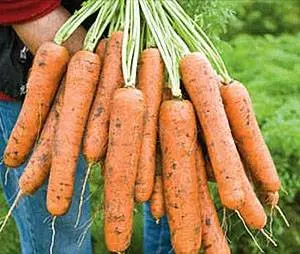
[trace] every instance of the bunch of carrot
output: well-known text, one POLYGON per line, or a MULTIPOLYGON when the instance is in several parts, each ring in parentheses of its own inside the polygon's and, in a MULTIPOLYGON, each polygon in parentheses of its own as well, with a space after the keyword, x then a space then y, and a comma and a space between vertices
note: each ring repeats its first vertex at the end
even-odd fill
MULTIPOLYGON (((132 231, 134 203, 150 201, 152 214, 157 222, 166 214, 169 220, 173 247, 176 253, 198 253, 202 245, 205 253, 231 253, 220 223, 208 185, 208 178, 215 181, 221 202, 225 208, 235 211, 248 227, 260 230, 269 238, 263 229, 268 221, 262 203, 278 210, 279 192, 281 184, 268 148, 265 143, 257 122, 250 97, 245 86, 231 79, 218 52, 202 30, 197 26, 176 1, 132 0, 102 1, 88 0, 81 10, 75 13, 58 32, 54 42, 44 43, 37 52, 28 82, 28 90, 21 113, 9 140, 4 156, 4 163, 11 168, 18 167, 28 158, 32 147, 33 152, 19 182, 20 191, 17 199, 25 195, 32 195, 49 178, 47 197, 47 210, 54 216, 62 216, 68 212, 72 201, 77 162, 81 149, 88 164, 87 174, 84 184, 93 165, 104 161, 104 229, 107 248, 114 252, 123 252, 129 247, 132 231), (88 32, 83 50, 70 57, 67 50, 61 45, 86 18, 98 10, 98 17, 88 32), (103 33, 109 25, 109 38, 100 40, 103 33), (187 92, 186 96, 181 95, 182 85, 187 92)), ((77 226, 81 211, 79 206, 77 226)))

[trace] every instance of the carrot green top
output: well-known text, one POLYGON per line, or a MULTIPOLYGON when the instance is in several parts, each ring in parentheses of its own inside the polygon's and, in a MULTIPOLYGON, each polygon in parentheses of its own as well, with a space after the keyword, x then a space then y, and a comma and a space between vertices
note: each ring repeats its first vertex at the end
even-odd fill
POLYGON ((73 14, 57 32, 55 36, 54 41, 56 44, 60 45, 68 39, 73 33, 83 22, 85 20, 94 13, 101 8, 105 2, 105 0, 88 0, 84 2, 83 1, 82 5, 81 9, 80 9, 73 14))
POLYGON ((125 13, 124 32, 122 48, 122 67, 124 78, 125 83, 125 87, 135 87, 138 62, 140 51, 141 24, 140 15, 139 2, 135 0, 126 0, 125 7, 125 13))

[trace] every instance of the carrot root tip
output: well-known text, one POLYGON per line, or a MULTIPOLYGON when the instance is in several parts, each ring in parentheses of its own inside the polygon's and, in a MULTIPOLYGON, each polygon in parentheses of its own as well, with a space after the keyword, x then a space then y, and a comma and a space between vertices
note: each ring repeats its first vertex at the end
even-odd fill
POLYGON ((78 239, 77 244, 78 242, 78 245, 79 249, 82 245, 87 234, 93 223, 94 219, 93 217, 93 219, 89 219, 87 223, 85 223, 86 227, 81 234, 78 239))
POLYGON ((78 211, 76 222, 74 227, 77 228, 79 224, 82 212, 82 208, 84 200, 83 199, 87 184, 91 169, 93 167, 93 163, 90 163, 88 166, 88 167, 82 188, 81 195, 80 194, 80 199, 78 211))
POLYGON ((252 233, 246 224, 244 220, 239 212, 240 211, 235 210, 235 211, 237 214, 239 218, 242 222, 247 232, 250 236, 252 239, 254 243, 257 247, 261 253, 264 253, 264 251, 261 247, 252 233))
POLYGON ((4 230, 4 229, 9 219, 12 214, 13 211, 16 207, 18 203, 22 196, 22 192, 20 191, 19 191, 13 203, 4 219, 2 223, 1 222, 0 233, 4 230))
POLYGON ((290 227, 290 224, 282 210, 277 204, 275 207, 275 208, 279 213, 280 215, 283 219, 287 227, 290 227))
POLYGON ((5 177, 4 184, 6 187, 8 180, 8 176, 10 168, 8 166, 5 173, 5 177))
POLYGON ((269 241, 276 247, 278 246, 276 242, 273 240, 271 236, 267 234, 267 232, 263 229, 260 230, 261 232, 267 239, 269 241))
POLYGON ((49 253, 52 254, 53 254, 53 252, 55 241, 56 230, 55 229, 55 222, 57 217, 55 216, 54 216, 51 223, 52 234, 50 248, 49 253))

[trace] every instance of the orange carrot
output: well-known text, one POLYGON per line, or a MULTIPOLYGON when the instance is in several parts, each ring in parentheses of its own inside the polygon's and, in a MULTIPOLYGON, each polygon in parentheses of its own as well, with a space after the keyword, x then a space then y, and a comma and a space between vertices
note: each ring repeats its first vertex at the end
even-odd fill
POLYGON ((195 113, 192 104, 188 101, 170 100, 163 102, 160 111, 159 121, 160 131, 160 139, 163 163, 163 186, 166 205, 166 210, 171 233, 172 245, 176 253, 198 253, 201 245, 201 230, 200 207, 198 191, 195 151, 196 145, 196 124, 195 113))
POLYGON ((52 158, 52 146, 59 115, 61 110, 65 86, 64 81, 60 87, 54 103, 48 116, 39 140, 33 153, 23 173, 19 180, 19 184, 22 195, 31 195, 35 193, 35 191, 39 189, 48 177, 50 170, 52 158))
POLYGON ((123 33, 121 32, 113 32, 107 44, 102 70, 96 94, 89 116, 88 122, 87 124, 85 137, 83 143, 83 153, 88 162, 98 162, 105 154, 107 147, 109 124, 109 120, 111 104, 111 100, 116 89, 122 86, 123 82, 123 78, 121 64, 121 53, 123 33))
POLYGON ((147 49, 142 52, 140 59, 140 63, 138 77, 139 87, 145 96, 146 111, 143 140, 141 153, 141 157, 140 157, 135 189, 135 197, 137 201, 142 202, 148 201, 153 190, 154 183, 155 169, 156 144, 158 127, 158 119, 159 109, 162 98, 162 91, 164 83, 164 65, 158 49, 151 48, 153 49, 147 49))
POLYGON ((57 129, 54 140, 52 155, 52 166, 49 179, 47 198, 47 210, 54 216, 61 216, 67 212, 71 204, 75 178, 77 161, 79 155, 81 142, 89 111, 91 105, 98 81, 100 69, 100 60, 98 55, 87 51, 78 51, 72 58, 69 64, 67 72, 65 92, 63 100, 63 105, 59 119, 57 129))
POLYGON ((108 149, 105 162, 104 179, 104 229, 106 246, 110 252, 121 252, 127 249, 131 240, 133 218, 134 200, 134 191, 138 165, 142 143, 142 138, 144 125, 145 109, 144 97, 141 91, 133 88, 120 88, 114 94, 112 102, 110 120, 108 149))
POLYGON ((253 109, 251 100, 247 90, 243 85, 236 81, 232 83, 221 87, 221 92, 226 111, 231 127, 232 132, 237 145, 242 157, 245 161, 254 179, 254 182, 263 190, 271 192, 277 192, 280 188, 280 181, 273 161, 267 146, 260 131, 253 109))
POLYGON ((274 208, 278 205, 279 201, 279 193, 277 192, 266 192, 260 191, 259 194, 259 198, 261 202, 265 205, 269 207, 274 208))
POLYGON ((162 167, 161 162, 162 164, 161 158, 161 154, 157 152, 156 157, 156 164, 155 181, 153 190, 150 201, 150 209, 153 216, 156 220, 158 224, 160 220, 165 214, 165 205, 163 193, 162 171, 162 167))
POLYGON ((263 229, 267 222, 267 217, 262 205, 261 204, 256 195, 253 188, 250 183, 250 182, 246 176, 247 175, 243 175, 242 174, 241 179, 245 193, 245 201, 242 207, 238 210, 240 214, 244 220, 247 225, 251 228, 260 230, 263 229))
POLYGON ((153 192, 151 196, 150 203, 150 207, 152 216, 156 219, 156 220, 158 224, 160 220, 165 214, 165 209, 164 207, 165 205, 163 193, 163 184, 161 175, 157 175, 156 177, 155 175, 155 182, 153 192))
POLYGON ((212 67, 206 57, 199 53, 194 53, 182 58, 180 66, 184 85, 196 109, 203 131, 205 139, 217 184, 220 197, 222 204, 226 207, 234 210, 240 208, 243 204, 244 198, 244 193, 240 179, 240 175, 244 173, 243 166, 233 139, 230 128, 222 102, 218 84, 212 67))
POLYGON ((4 153, 4 163, 9 167, 17 167, 23 163, 31 150, 43 126, 55 95, 60 81, 65 71, 69 58, 69 54, 66 48, 51 42, 46 42, 41 45, 36 54, 28 81, 27 86, 27 92, 24 103, 16 124, 12 132, 4 153))
POLYGON ((203 246, 205 254, 223 254, 230 253, 230 249, 227 242, 226 238, 219 223, 218 216, 214 204, 209 191, 206 173, 206 163, 202 153, 201 147, 198 145, 196 152, 196 162, 198 178, 198 185, 201 208, 202 235, 203 246))

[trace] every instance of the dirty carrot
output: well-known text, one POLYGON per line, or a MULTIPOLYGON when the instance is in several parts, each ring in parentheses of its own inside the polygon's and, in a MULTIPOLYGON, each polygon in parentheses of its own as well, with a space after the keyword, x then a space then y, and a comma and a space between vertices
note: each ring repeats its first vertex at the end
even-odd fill
POLYGON ((259 188, 266 191, 275 192, 280 189, 280 180, 270 153, 259 128, 248 91, 243 85, 236 81, 221 87, 221 93, 225 108, 230 124, 233 135, 242 157, 245 161, 252 175, 254 181, 259 188))
POLYGON ((138 76, 138 84, 145 97, 146 109, 146 113, 142 148, 140 157, 135 189, 135 197, 137 201, 142 202, 148 201, 153 190, 154 183, 155 169, 156 146, 158 127, 158 119, 159 109, 162 98, 162 91, 164 83, 164 65, 158 49, 154 48, 150 48, 143 51, 141 55, 138 76))
POLYGON ((52 166, 49 179, 47 198, 47 210, 54 216, 61 216, 67 212, 71 204, 75 178, 77 161, 79 155, 82 138, 88 115, 98 81, 100 69, 100 60, 98 55, 88 51, 83 50, 77 52, 71 59, 67 70, 65 91, 63 101, 63 105, 59 119, 54 141, 52 153, 52 166))
POLYGON ((260 191, 259 194, 259 198, 262 203, 267 206, 271 208, 275 208, 278 205, 279 201, 279 193, 277 192, 268 192, 260 191))
POLYGON ((121 64, 121 55, 123 32, 113 32, 107 44, 102 71, 100 77, 99 83, 89 117, 85 137, 83 143, 83 152, 88 162, 98 162, 105 154, 107 148, 109 124, 109 120, 112 96, 116 89, 122 86, 124 82, 123 80, 121 64))
POLYGON ((19 116, 15 126, 11 134, 6 148, 4 154, 4 163, 11 168, 17 167, 24 162, 36 141, 45 121, 56 93, 57 88, 66 69, 67 64, 69 60, 69 54, 66 48, 51 42, 45 42, 39 48, 34 59, 32 69, 27 84, 27 93, 19 116))
POLYGON ((31 195, 40 188, 47 178, 49 174, 51 165, 52 157, 52 149, 53 141, 60 111, 61 111, 62 103, 64 92, 64 88, 65 86, 63 81, 60 87, 57 95, 53 105, 45 123, 44 127, 38 142, 24 171, 21 176, 19 180, 19 184, 22 195, 31 195))
POLYGON ((104 221, 104 228, 106 245, 109 250, 113 252, 119 252, 124 251, 128 248, 131 239, 133 218, 134 198, 134 189, 138 164, 142 143, 142 139, 144 123, 145 107, 144 97, 140 90, 133 88, 119 88, 115 93, 112 100, 110 120, 108 149, 105 162, 104 179, 104 194, 105 198, 104 221))
POLYGON ((205 254, 223 254, 230 253, 230 249, 225 236, 220 225, 217 213, 212 199, 209 191, 206 172, 206 163, 202 153, 201 147, 197 145, 196 156, 196 163, 198 179, 198 186, 201 209, 202 234, 203 248, 205 254))
POLYGON ((171 234, 172 245, 176 253, 198 253, 201 245, 201 223, 196 166, 195 150, 197 141, 196 132, 196 122, 195 113, 192 105, 189 101, 175 100, 163 101, 160 111, 159 121, 160 135, 160 140, 163 164, 163 185, 166 208, 171 234))
POLYGON ((229 209, 237 209, 242 206, 244 199, 244 193, 240 179, 240 175, 244 173, 243 166, 233 139, 230 128, 222 102, 218 84, 213 68, 205 56, 200 53, 193 53, 186 56, 181 60, 180 67, 184 85, 196 109, 203 131, 209 155, 218 187, 219 194, 222 204, 229 209))
MULTIPOLYGON (((163 192, 162 171, 162 164, 161 155, 159 151, 156 155, 156 168, 154 186, 153 191, 151 195, 150 202, 150 208, 152 216, 156 219, 157 224, 158 224, 160 220, 165 214, 165 205, 163 192)), ((160 151, 160 148, 156 148, 159 149, 160 151)))
POLYGON ((267 217, 263 207, 256 195, 252 186, 246 175, 242 175, 241 177, 241 181, 242 181, 245 194, 245 201, 242 207, 238 209, 239 212, 241 216, 244 220, 245 222, 250 228, 255 229, 262 230, 265 226, 267 222, 267 217))
POLYGON ((157 224, 158 224, 160 220, 165 214, 165 207, 164 209, 165 203, 164 205, 163 186, 162 177, 161 175, 157 175, 156 177, 155 175, 155 181, 153 190, 150 201, 150 208, 152 216, 156 219, 157 224))

